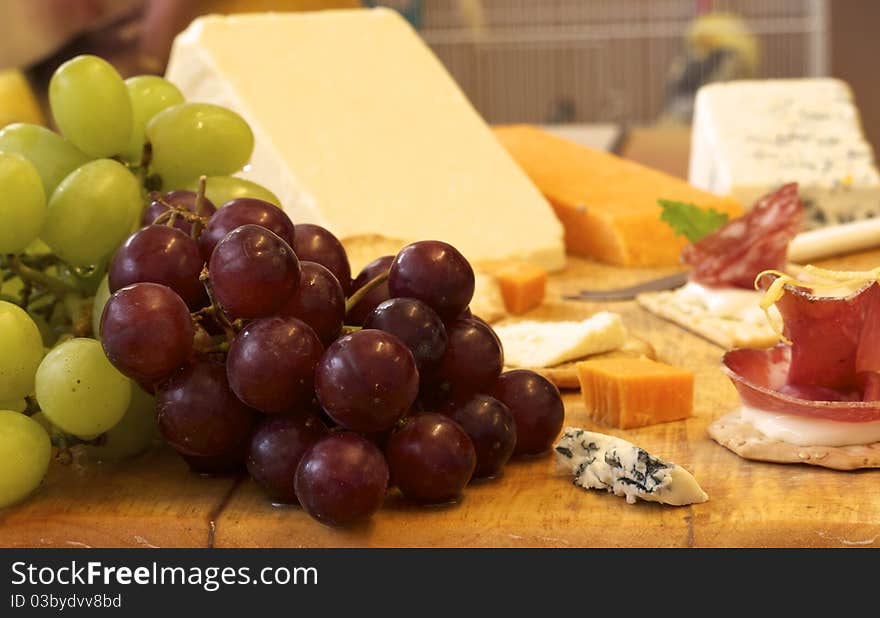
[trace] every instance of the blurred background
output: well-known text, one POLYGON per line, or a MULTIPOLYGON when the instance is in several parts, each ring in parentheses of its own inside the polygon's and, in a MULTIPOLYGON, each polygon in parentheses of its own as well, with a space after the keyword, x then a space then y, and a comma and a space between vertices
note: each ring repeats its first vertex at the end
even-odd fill
MULTIPOLYGON (((489 123, 529 122, 571 128, 588 126, 595 141, 602 130, 609 147, 628 147, 614 142, 640 135, 641 158, 652 158, 650 136, 689 125, 694 92, 705 82, 752 77, 766 78, 834 75, 847 80, 854 92, 870 142, 880 144, 880 84, 874 75, 873 62, 880 51, 880 41, 875 33, 880 22, 880 3, 875 0, 540 0, 119 0, 1 0, 0 5, 0 126, 35 111, 5 92, 20 93, 21 79, 30 87, 39 108, 48 76, 60 62, 79 52, 95 53, 113 61, 124 76, 140 73, 162 74, 174 36, 199 14, 272 10, 287 11, 383 5, 398 9, 416 27, 489 123)), ((669 131, 659 143, 669 149, 669 131)))

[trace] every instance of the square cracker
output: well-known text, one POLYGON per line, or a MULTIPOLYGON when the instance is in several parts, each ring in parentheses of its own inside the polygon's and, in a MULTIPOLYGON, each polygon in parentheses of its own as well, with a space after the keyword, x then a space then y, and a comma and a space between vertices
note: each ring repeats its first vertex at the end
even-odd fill
POLYGON ((725 349, 740 347, 763 348, 770 347, 779 342, 779 337, 770 324, 756 324, 727 317, 720 317, 712 313, 703 305, 684 297, 674 291, 645 292, 636 296, 637 303, 651 313, 668 320, 689 331, 725 349))
POLYGON ((880 467, 880 443, 837 447, 827 446, 798 446, 767 437, 742 418, 739 408, 715 421, 708 428, 708 434, 718 443, 746 459, 779 463, 801 463, 839 470, 849 470, 880 467))

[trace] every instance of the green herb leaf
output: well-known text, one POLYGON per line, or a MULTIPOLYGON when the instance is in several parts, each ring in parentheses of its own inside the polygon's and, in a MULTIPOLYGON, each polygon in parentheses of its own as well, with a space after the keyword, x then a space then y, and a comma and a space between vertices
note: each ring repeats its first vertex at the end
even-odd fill
POLYGON ((684 235, 693 244, 713 232, 727 222, 729 215, 712 209, 704 210, 693 204, 661 199, 657 201, 663 210, 660 218, 672 228, 676 236, 684 235))

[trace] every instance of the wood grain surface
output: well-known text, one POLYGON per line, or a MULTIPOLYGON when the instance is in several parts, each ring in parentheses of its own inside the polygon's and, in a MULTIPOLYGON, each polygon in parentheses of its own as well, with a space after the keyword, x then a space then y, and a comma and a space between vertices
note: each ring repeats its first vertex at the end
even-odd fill
MULTIPOLYGON (((658 359, 693 370, 696 378, 693 418, 624 432, 589 423, 577 391, 565 391, 566 424, 618 435, 690 470, 710 497, 705 503, 680 508, 640 502, 632 505, 612 494, 575 488, 568 477, 558 473, 551 455, 509 463, 502 477, 470 486, 457 504, 428 508, 411 505, 392 489, 382 510, 366 525, 348 529, 331 529, 311 519, 297 507, 273 507, 248 478, 203 478, 193 474, 174 454, 162 448, 121 464, 53 466, 45 484, 25 503, 0 511, 0 546, 84 546, 347 547, 858 547, 880 545, 880 470, 842 472, 801 465, 770 464, 744 460, 708 438, 706 427, 739 403, 734 388, 718 368, 722 349, 644 311, 632 301, 596 304, 561 300, 563 294, 589 287, 615 287, 666 274, 675 269, 622 269, 572 258, 567 269, 549 280, 547 304, 528 316, 536 319, 590 315, 600 309, 619 311, 632 333, 653 343, 658 359)), ((827 261, 835 267, 864 268, 880 264, 880 251, 827 261)))

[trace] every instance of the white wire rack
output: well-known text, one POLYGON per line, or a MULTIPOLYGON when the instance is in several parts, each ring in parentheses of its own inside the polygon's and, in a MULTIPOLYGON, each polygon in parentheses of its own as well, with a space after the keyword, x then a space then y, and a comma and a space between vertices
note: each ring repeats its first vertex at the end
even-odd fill
POLYGON ((683 34, 700 6, 711 5, 714 10, 739 13, 759 40, 761 48, 760 73, 761 77, 813 76, 828 74, 828 0, 717 0, 713 2, 686 0, 482 0, 478 3, 484 28, 478 30, 466 25, 460 3, 452 0, 423 0, 421 33, 489 122, 617 122, 629 124, 649 123, 655 119, 662 104, 668 67, 683 46, 683 34))

